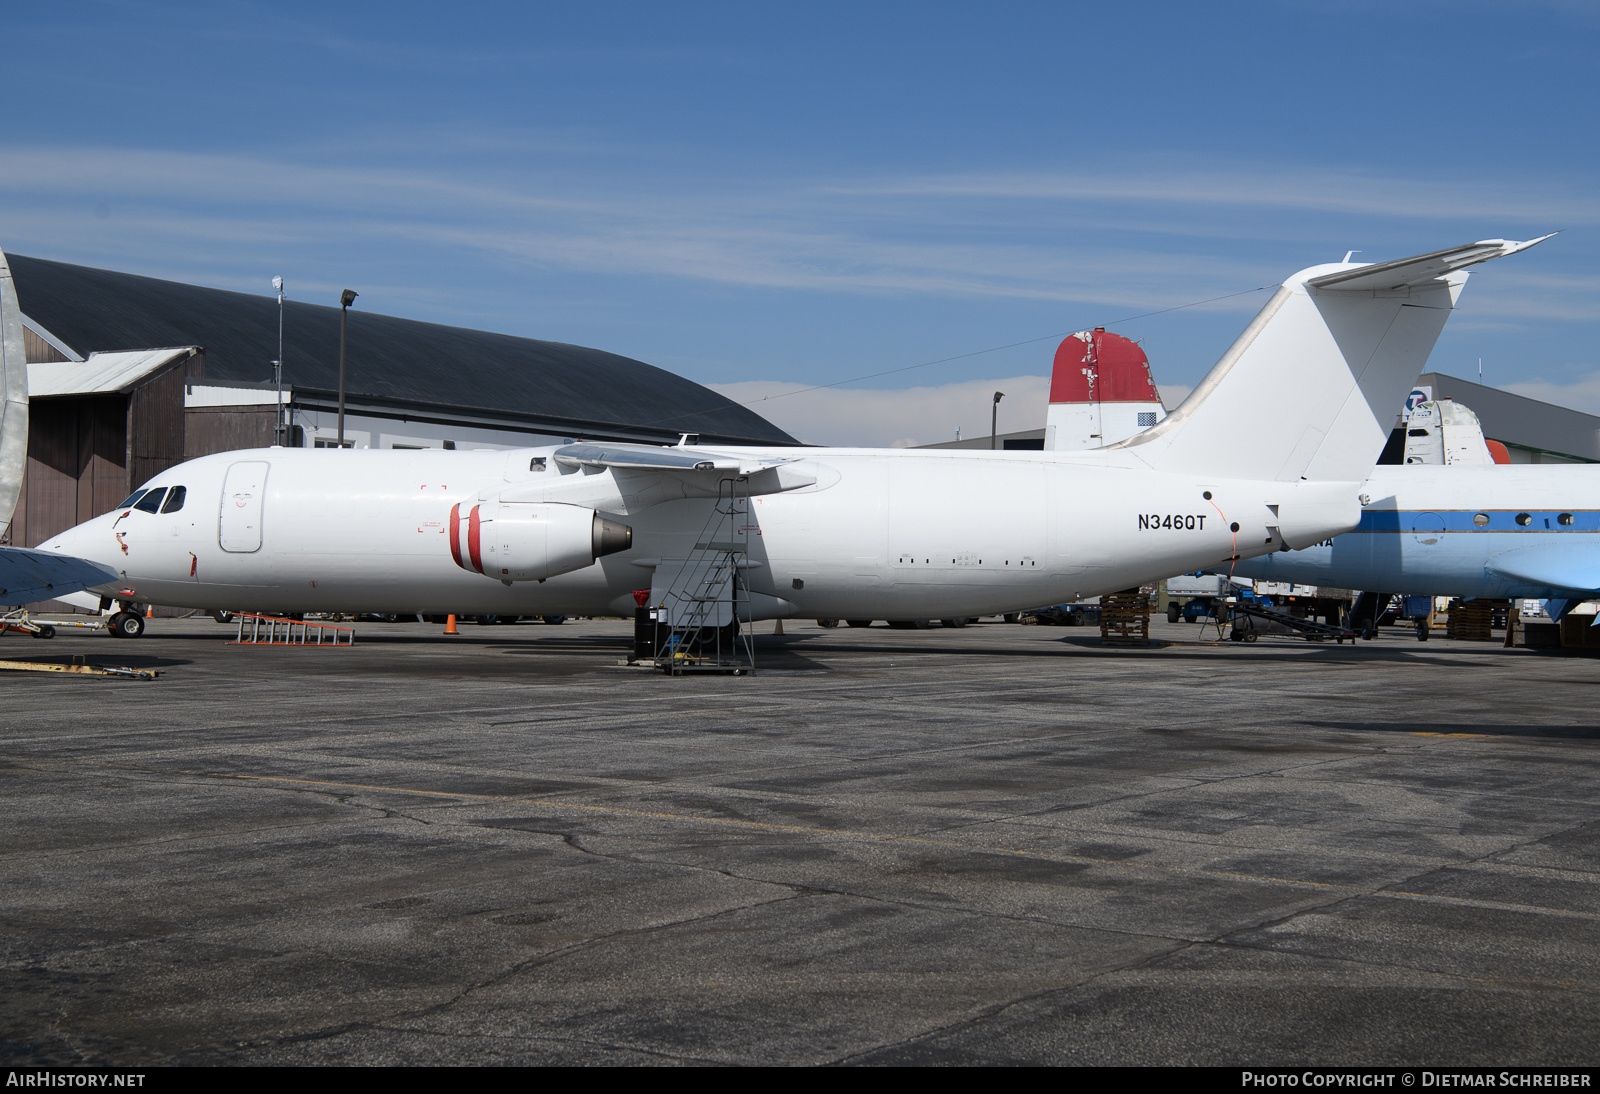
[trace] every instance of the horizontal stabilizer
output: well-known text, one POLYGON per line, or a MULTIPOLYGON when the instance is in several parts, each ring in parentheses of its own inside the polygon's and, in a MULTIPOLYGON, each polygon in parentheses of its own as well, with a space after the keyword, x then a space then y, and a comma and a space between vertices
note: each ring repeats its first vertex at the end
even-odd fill
POLYGON ((18 606, 56 598, 92 587, 119 582, 121 578, 116 572, 99 564, 78 557, 43 551, 0 547, 0 605, 18 606))
POLYGON ((1600 548, 1586 543, 1555 543, 1516 549, 1491 557, 1485 564, 1488 572, 1507 578, 1549 588, 1588 593, 1600 591, 1600 548))
POLYGON ((1541 240, 1522 242, 1491 240, 1380 264, 1329 263, 1308 268, 1288 278, 1216 365, 1179 406, 1157 424, 1111 447, 1124 449, 1155 470, 1225 477, 1358 481, 1367 475, 1381 453, 1397 410, 1424 367, 1468 275, 1462 268, 1527 249, 1541 240))
POLYGON ((1363 265, 1355 268, 1308 279, 1306 284, 1320 290, 1390 290, 1416 285, 1439 278, 1451 272, 1495 258, 1513 254, 1530 248, 1558 233, 1551 233, 1528 241, 1511 241, 1500 239, 1480 241, 1422 255, 1381 263, 1363 265))

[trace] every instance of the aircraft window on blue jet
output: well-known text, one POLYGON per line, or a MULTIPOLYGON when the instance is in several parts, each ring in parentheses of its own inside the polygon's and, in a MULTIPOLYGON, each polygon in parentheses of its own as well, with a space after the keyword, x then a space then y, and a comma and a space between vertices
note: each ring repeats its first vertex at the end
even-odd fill
POLYGON ((171 489, 166 501, 161 510, 163 514, 176 512, 182 509, 186 495, 186 486, 176 486, 171 489))
POLYGON ((1558 523, 1563 526, 1571 526, 1573 523, 1573 514, 1569 513, 1560 513, 1557 519, 1558 523))
POLYGON ((1525 527, 1530 525, 1532 521, 1531 515, 1527 513, 1520 513, 1515 517, 1517 525, 1525 527))
POLYGON ((133 508, 153 514, 158 512, 162 499, 166 492, 166 488, 158 488, 148 492, 133 508))
POLYGON ((1488 514, 1480 512, 1474 515, 1473 520, 1475 524, 1481 527, 1489 525, 1490 519, 1488 514))
POLYGON ((126 508, 131 507, 137 503, 148 491, 144 489, 140 489, 135 491, 116 508, 126 508))

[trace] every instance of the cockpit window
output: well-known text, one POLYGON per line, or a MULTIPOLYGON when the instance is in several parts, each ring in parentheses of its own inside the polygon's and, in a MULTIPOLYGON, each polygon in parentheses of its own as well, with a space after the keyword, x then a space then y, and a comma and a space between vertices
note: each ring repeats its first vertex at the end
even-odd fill
POLYGON ((134 506, 148 491, 144 489, 140 489, 135 491, 123 502, 115 508, 126 508, 134 506))
POLYGON ((146 493, 132 508, 153 514, 158 512, 162 499, 166 492, 165 488, 157 488, 146 493))
POLYGON ((182 509, 186 495, 186 487, 180 485, 170 489, 165 503, 160 510, 164 514, 177 512, 182 509))

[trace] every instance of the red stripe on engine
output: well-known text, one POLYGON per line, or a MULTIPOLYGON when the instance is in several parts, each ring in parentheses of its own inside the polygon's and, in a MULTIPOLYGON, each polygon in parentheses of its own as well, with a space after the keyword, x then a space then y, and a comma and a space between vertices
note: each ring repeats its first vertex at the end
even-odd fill
POLYGON ((480 506, 474 506, 470 513, 468 529, 468 549, 473 568, 480 574, 484 573, 480 552, 480 506))
POLYGON ((460 506, 458 502, 451 508, 449 520, 449 537, 451 553, 455 563, 459 567, 466 569, 462 559, 459 539, 460 521, 460 506))

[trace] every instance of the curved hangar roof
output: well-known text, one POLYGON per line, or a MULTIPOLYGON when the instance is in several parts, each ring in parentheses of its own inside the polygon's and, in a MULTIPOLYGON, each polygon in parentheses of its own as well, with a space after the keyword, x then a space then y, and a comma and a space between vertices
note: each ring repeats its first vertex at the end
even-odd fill
MULTIPOLYGON (((415 410, 417 416, 451 410, 507 420, 540 432, 670 440, 687 431, 722 443, 795 444, 795 439, 754 413, 696 383, 639 361, 596 349, 379 315, 351 308, 348 318, 346 401, 415 410)), ((269 376, 277 347, 277 298, 207 288, 12 254, 9 258, 23 313, 85 358, 90 352, 184 345, 204 347, 206 381, 258 382, 269 376)), ((315 394, 337 396, 339 308, 288 301, 284 310, 284 380, 300 396, 315 394)))

